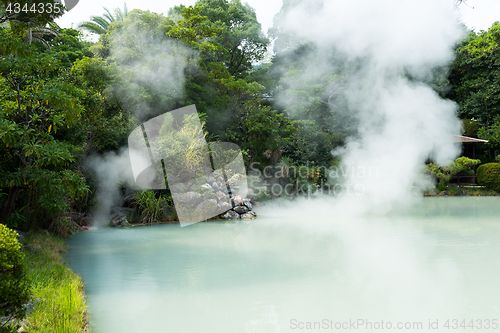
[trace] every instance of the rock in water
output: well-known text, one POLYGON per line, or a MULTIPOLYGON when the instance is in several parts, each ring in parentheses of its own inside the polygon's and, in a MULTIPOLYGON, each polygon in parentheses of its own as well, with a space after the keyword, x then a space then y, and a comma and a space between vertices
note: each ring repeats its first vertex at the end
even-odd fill
POLYGON ((234 201, 236 206, 240 206, 243 205, 243 201, 242 197, 238 195, 239 196, 235 196, 234 199, 234 201))
POLYGON ((238 219, 239 218, 239 214, 231 210, 227 212, 222 216, 223 219, 230 220, 238 219))
POLYGON ((232 209, 239 214, 244 214, 248 212, 248 208, 245 206, 237 206, 232 209))
POLYGON ((252 210, 252 205, 250 201, 251 200, 245 199, 243 201, 243 205, 247 207, 249 209, 247 210, 252 210))
POLYGON ((112 227, 117 227, 130 226, 130 224, 127 220, 125 216, 121 214, 116 214, 111 220, 109 224, 112 227))

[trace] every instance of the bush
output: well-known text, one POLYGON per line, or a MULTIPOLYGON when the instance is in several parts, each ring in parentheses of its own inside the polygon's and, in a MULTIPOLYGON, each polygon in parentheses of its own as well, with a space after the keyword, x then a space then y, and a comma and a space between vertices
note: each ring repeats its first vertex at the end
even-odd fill
POLYGON ((484 186, 495 191, 500 192, 500 163, 488 163, 480 166, 477 170, 477 180, 479 184, 484 186))
POLYGON ((23 305, 29 301, 30 297, 29 283, 26 278, 26 269, 24 259, 24 255, 21 251, 21 246, 17 238, 17 233, 0 223, 0 313, 0 317, 5 316, 21 318, 25 315, 25 308, 23 305))
POLYGON ((138 191, 137 193, 136 204, 141 212, 141 218, 144 223, 152 223, 160 221, 165 218, 165 207, 168 207, 168 200, 160 194, 157 198, 156 192, 149 190, 145 191, 138 191))
POLYGON ((448 190, 448 184, 453 176, 460 174, 466 174, 472 171, 472 168, 480 163, 482 161, 475 159, 470 159, 466 157, 459 157, 448 166, 446 167, 442 167, 435 163, 431 163, 426 166, 426 172, 436 177, 438 181, 437 189, 439 191, 448 190))

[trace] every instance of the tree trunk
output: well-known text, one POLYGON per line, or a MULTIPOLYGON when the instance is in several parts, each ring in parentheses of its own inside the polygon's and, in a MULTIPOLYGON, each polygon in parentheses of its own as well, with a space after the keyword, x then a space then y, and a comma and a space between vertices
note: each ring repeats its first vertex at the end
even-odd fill
POLYGON ((7 200, 0 214, 0 223, 6 223, 13 209, 18 196, 21 190, 21 189, 17 187, 13 187, 11 188, 10 188, 7 200))

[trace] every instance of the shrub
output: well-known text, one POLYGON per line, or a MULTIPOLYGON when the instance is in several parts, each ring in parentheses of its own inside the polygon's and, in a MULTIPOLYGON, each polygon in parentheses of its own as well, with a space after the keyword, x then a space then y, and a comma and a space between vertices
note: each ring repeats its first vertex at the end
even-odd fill
POLYGON ((477 180, 479 184, 484 186, 495 191, 500 192, 500 163, 488 163, 480 166, 477 170, 477 180))
POLYGON ((136 204, 141 211, 141 218, 144 223, 150 223, 157 222, 165 218, 165 214, 164 207, 169 205, 163 196, 156 197, 156 192, 149 190, 145 191, 138 191, 137 194, 136 204))
POLYGON ((474 166, 478 165, 481 161, 476 159, 472 159, 465 157, 459 157, 447 167, 442 167, 435 163, 431 163, 426 166, 426 172, 434 176, 438 179, 438 183, 437 187, 438 191, 448 190, 447 189, 448 184, 452 177, 461 173, 467 173, 471 171, 474 166))
POLYGON ((25 315, 25 308, 23 305, 29 301, 30 295, 29 284, 26 277, 26 269, 24 259, 24 255, 21 250, 21 246, 17 238, 17 233, 0 223, 0 313, 0 317, 5 316, 21 318, 25 315))

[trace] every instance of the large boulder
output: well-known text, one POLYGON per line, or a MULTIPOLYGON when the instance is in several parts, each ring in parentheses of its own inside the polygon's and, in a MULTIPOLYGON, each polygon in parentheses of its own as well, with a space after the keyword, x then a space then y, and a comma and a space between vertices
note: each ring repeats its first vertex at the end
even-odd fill
POLYGON ((134 209, 129 208, 125 207, 114 207, 110 209, 109 222, 109 226, 114 227, 119 227, 130 226, 130 224, 127 217, 132 217, 134 214, 134 209))
POLYGON ((232 205, 228 202, 224 202, 226 201, 219 203, 219 211, 224 212, 229 210, 232 209, 232 205))
POLYGON ((112 207, 110 211, 110 218, 111 218, 116 215, 119 214, 126 216, 129 216, 134 214, 134 210, 133 208, 123 207, 112 207))
POLYGON ((125 216, 121 214, 115 214, 111 219, 109 223, 109 226, 114 227, 121 227, 130 226, 130 224, 125 216))
POLYGON ((130 208, 134 207, 135 204, 137 199, 137 195, 135 190, 128 188, 125 189, 125 190, 123 202, 124 202, 123 205, 130 208))
POLYGON ((200 211, 202 215, 206 218, 213 217, 217 212, 218 204, 217 206, 217 201, 214 199, 210 199, 200 203, 196 208, 196 210, 200 211))
POLYGON ((181 203, 185 203, 195 205, 197 205, 203 201, 201 194, 194 192, 186 192, 188 193, 180 194, 176 195, 176 199, 181 203))
POLYGON ((217 201, 218 197, 215 193, 211 192, 205 192, 203 196, 203 200, 208 200, 213 199, 217 201))
POLYGON ((221 191, 217 191, 219 192, 216 192, 217 200, 220 201, 225 201, 226 199, 226 194, 221 191))

